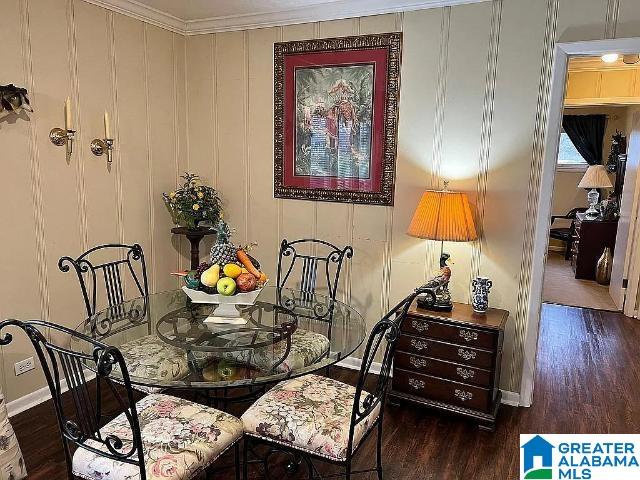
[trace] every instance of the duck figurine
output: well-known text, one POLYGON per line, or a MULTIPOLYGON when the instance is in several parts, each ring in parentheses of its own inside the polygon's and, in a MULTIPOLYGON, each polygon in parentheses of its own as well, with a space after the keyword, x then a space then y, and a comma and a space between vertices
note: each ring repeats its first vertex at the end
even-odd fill
POLYGON ((447 264, 450 258, 450 254, 442 252, 440 258, 440 269, 437 275, 427 281, 422 288, 426 288, 427 292, 423 295, 418 297, 417 304, 419 308, 435 311, 451 311, 453 307, 451 300, 451 296, 448 287, 451 276, 451 269, 447 264))

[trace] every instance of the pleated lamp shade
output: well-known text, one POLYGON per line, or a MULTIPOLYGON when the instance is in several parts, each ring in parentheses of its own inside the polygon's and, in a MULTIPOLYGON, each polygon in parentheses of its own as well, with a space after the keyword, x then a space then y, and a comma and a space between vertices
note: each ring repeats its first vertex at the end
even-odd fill
POLYGON ((578 188, 585 188, 589 189, 596 188, 612 188, 613 186, 607 174, 606 168, 602 165, 590 165, 578 185, 578 188))
POLYGON ((477 239, 477 234, 467 195, 461 192, 427 190, 423 194, 408 229, 407 233, 412 236, 425 239, 460 242, 471 241, 477 239))

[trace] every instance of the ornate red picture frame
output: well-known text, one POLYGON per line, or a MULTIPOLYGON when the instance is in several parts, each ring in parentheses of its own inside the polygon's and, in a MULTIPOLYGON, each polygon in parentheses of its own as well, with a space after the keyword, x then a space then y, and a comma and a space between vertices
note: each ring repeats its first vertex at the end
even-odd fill
POLYGON ((275 80, 274 91, 274 125, 275 131, 274 196, 280 198, 388 205, 393 205, 400 81, 401 46, 402 40, 401 32, 350 37, 276 43, 274 51, 275 80))

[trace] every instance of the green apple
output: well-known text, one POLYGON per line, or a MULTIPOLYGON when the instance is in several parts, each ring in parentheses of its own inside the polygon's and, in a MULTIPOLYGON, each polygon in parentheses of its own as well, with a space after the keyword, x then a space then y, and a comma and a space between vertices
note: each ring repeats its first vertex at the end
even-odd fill
POLYGON ((224 277, 219 279, 216 285, 216 288, 219 293, 226 296, 230 296, 234 294, 236 290, 236 283, 234 279, 230 277, 224 277))

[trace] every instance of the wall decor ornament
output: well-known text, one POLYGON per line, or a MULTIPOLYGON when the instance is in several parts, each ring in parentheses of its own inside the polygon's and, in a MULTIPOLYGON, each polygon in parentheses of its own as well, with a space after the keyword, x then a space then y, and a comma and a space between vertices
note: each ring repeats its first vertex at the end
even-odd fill
POLYGON ((397 138, 402 33, 386 33, 348 37, 275 43, 274 49, 274 197, 281 198, 387 205, 393 205, 397 138))
POLYGON ((0 120, 12 113, 18 114, 23 111, 34 112, 30 105, 27 90, 24 88, 18 87, 12 84, 0 85, 0 120))
POLYGON ((489 305, 488 297, 490 289, 492 286, 492 281, 487 277, 481 277, 479 276, 472 280, 472 306, 475 312, 480 313, 486 313, 488 309, 489 305))

